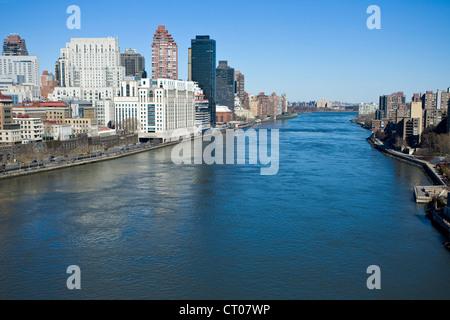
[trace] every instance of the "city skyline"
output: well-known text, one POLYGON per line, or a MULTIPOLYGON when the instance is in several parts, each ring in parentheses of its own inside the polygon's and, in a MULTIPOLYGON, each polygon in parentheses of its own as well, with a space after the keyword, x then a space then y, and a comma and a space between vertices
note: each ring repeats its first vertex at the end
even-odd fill
POLYGON ((299 311, 277 306, 287 300, 383 300, 450 299, 450 90, 448 54, 450 0, 377 1, 359 0, 204 1, 155 3, 133 0, 118 2, 0 0, 3 53, 0 57, 0 300, 154 300, 156 314, 185 318, 218 318, 256 316, 283 319, 299 311))
POLYGON ((450 10, 450 4, 444 1, 434 1, 423 3, 418 1, 376 2, 381 10, 381 30, 370 30, 365 26, 369 15, 365 11, 372 3, 368 1, 352 1, 348 3, 336 3, 331 1, 303 2, 284 1, 275 3, 262 2, 229 3, 230 8, 238 8, 229 19, 229 28, 222 28, 218 22, 225 14, 218 10, 217 5, 204 2, 193 4, 175 2, 170 11, 161 11, 153 18, 145 8, 151 4, 130 1, 126 9, 116 10, 116 6, 80 1, 75 4, 81 8, 81 30, 70 30, 66 27, 68 2, 47 1, 45 5, 26 1, 26 6, 16 6, 14 1, 2 0, 0 6, 11 13, 0 22, 3 39, 15 32, 26 40, 29 54, 40 56, 40 70, 54 71, 54 63, 58 59, 59 51, 71 38, 96 37, 118 37, 121 52, 128 48, 134 48, 146 58, 146 70, 151 71, 151 47, 153 34, 158 25, 165 25, 170 31, 178 45, 179 59, 179 78, 186 80, 188 71, 188 49, 191 39, 200 34, 208 34, 217 41, 217 61, 224 60, 246 75, 247 91, 253 94, 260 92, 287 92, 290 101, 304 101, 319 100, 324 97, 331 101, 376 102, 379 95, 401 90, 408 96, 423 90, 445 89, 449 86, 447 77, 450 72, 450 66, 445 64, 449 44, 443 40, 449 25, 447 17, 450 10), (36 25, 31 18, 36 15, 53 17, 43 25, 36 25), (132 12, 136 19, 129 23, 120 18, 132 12), (189 19, 192 15, 203 19, 189 19), (144 7, 134 11, 135 6, 144 7), (392 43, 398 44, 393 50, 392 43), (420 15, 420 19, 410 19, 420 15), (282 54, 282 59, 274 58, 282 54), (215 15, 205 14, 212 11, 215 15))

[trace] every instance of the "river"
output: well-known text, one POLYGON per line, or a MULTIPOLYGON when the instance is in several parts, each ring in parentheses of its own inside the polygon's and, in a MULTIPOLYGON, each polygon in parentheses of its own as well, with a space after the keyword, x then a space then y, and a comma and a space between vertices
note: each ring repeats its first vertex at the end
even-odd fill
POLYGON ((365 141, 370 132, 350 122, 355 113, 310 113, 292 119, 266 123, 255 128, 280 129, 280 167, 276 175, 261 175, 259 165, 176 165, 171 160, 171 146, 118 159, 9 179, 0 181, 0 299, 450 299, 450 254, 442 245, 444 239, 425 216, 423 205, 415 204, 412 188, 416 184, 432 184, 420 168, 387 157, 375 150, 365 141), (368 290, 366 268, 371 265, 379 265, 381 273, 381 290, 368 290), (75 264, 81 269, 81 290, 68 290, 66 268, 75 264))

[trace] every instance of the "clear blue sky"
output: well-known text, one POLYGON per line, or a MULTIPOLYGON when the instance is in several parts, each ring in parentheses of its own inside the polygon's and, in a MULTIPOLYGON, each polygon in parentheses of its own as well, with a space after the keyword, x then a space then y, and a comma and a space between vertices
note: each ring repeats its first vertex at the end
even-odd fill
POLYGON ((290 101, 319 100, 323 97, 333 101, 364 102, 379 101, 377 96, 403 90, 409 99, 412 93, 428 90, 445 89, 450 86, 450 1, 382 0, 342 0, 338 1, 320 0, 267 0, 146 1, 140 0, 114 1, 54 0, 50 1, 20 0, 0 0, 0 39, 6 38, 10 33, 17 33, 26 40, 29 53, 40 57, 40 69, 54 72, 54 62, 58 59, 60 50, 73 37, 118 37, 121 50, 133 48, 146 57, 146 69, 151 75, 151 43, 154 32, 160 24, 165 25, 176 41, 179 49, 179 78, 187 79, 187 51, 191 39, 198 35, 207 34, 217 41, 217 60, 228 60, 229 65, 245 74, 246 91, 255 95, 260 92, 280 94, 286 92, 290 101), (71 3, 81 7, 81 30, 69 30, 66 26, 67 15, 66 10, 71 3), (374 4, 381 8, 381 30, 370 30, 366 28, 367 7, 374 4))

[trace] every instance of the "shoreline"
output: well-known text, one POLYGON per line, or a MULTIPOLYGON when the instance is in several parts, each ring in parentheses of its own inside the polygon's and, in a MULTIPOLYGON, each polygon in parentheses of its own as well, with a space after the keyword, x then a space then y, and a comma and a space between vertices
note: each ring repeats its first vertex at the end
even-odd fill
POLYGON ((0 175, 0 180, 5 179, 44 172, 67 168, 89 164, 97 162, 112 160, 131 155, 165 147, 179 143, 181 141, 173 141, 162 144, 150 146, 145 146, 137 150, 122 150, 110 155, 96 156, 95 158, 91 158, 76 160, 71 160, 64 163, 56 163, 53 165, 45 167, 32 168, 16 170, 13 170, 9 172, 5 172, 0 175))
MULTIPOLYGON (((144 146, 136 150, 122 150, 110 155, 109 154, 100 156, 85 158, 77 160, 70 160, 63 163, 54 163, 51 165, 44 167, 38 167, 15 170, 0 173, 0 180, 12 178, 56 170, 78 166, 99 162, 104 161, 112 160, 135 154, 149 151, 174 145, 184 141, 181 138, 180 140, 167 142, 154 145, 144 146)), ((242 129, 250 127, 257 126, 266 122, 291 119, 289 118, 283 118, 279 119, 273 118, 269 118, 271 119, 263 120, 260 122, 246 123, 236 128, 231 128, 232 129, 242 129)), ((191 140, 198 138, 200 136, 191 136, 191 140)), ((221 132, 229 128, 219 128, 221 132)))
MULTIPOLYGON (((436 185, 440 185, 449 188, 450 185, 446 183, 440 178, 438 173, 434 169, 432 164, 427 161, 418 159, 413 156, 407 155, 392 149, 388 149, 380 140, 379 142, 375 141, 373 135, 365 139, 371 146, 379 151, 386 156, 390 157, 399 161, 405 162, 416 166, 421 168, 425 173, 431 180, 436 185)), ((370 130, 370 129, 356 119, 353 119, 349 122, 357 124, 363 129, 370 130)))
MULTIPOLYGON (((371 145, 371 147, 379 151, 385 156, 419 167, 430 178, 434 185, 422 187, 416 186, 414 188, 414 196, 416 200, 416 203, 424 203, 418 196, 418 188, 429 189, 441 187, 444 191, 447 190, 447 202, 449 201, 450 193, 450 185, 441 179, 438 172, 436 172, 433 165, 427 161, 418 159, 416 158, 388 148, 379 140, 371 136, 365 140, 371 145)), ((449 240, 450 235, 450 223, 434 209, 430 210, 428 209, 433 202, 434 201, 427 200, 425 204, 426 217, 430 219, 433 226, 438 230, 449 240)), ((445 247, 450 250, 450 245, 445 247)))
POLYGON ((423 169, 424 171, 433 182, 436 185, 440 185, 448 188, 449 187, 439 176, 437 172, 433 169, 433 165, 426 161, 418 159, 394 150, 386 148, 382 143, 380 144, 375 141, 372 136, 366 139, 366 140, 371 146, 387 156, 395 159, 401 161, 417 166, 423 169))

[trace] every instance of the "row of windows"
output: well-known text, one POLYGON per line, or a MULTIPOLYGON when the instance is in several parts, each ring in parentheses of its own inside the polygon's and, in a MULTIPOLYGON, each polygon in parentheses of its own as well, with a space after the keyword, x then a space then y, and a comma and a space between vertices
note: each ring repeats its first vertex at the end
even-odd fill
POLYGON ((66 120, 66 123, 69 124, 89 124, 89 121, 85 120, 74 120, 70 121, 66 120))
POLYGON ((26 130, 24 129, 33 130, 42 130, 43 126, 21 126, 21 130, 26 130))

